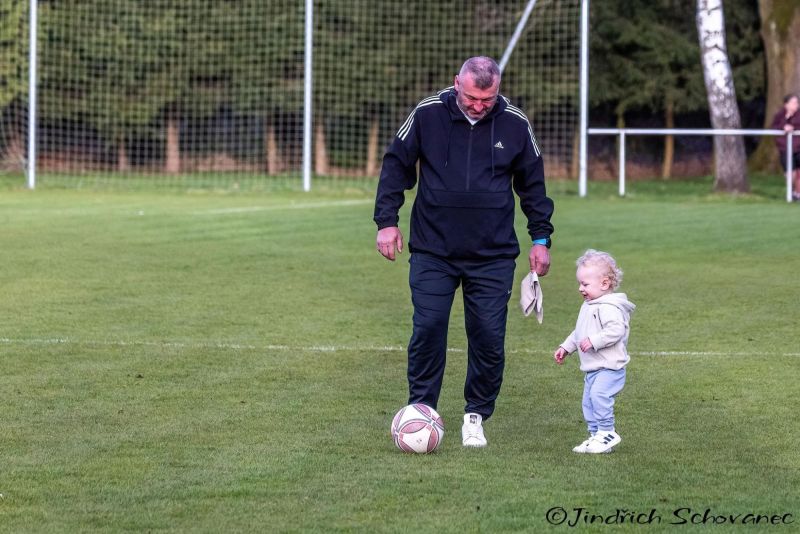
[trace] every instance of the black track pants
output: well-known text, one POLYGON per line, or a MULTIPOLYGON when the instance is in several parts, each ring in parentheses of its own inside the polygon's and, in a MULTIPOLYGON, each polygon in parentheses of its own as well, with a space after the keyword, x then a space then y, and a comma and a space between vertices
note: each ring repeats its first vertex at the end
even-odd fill
POLYGON ((468 363, 464 394, 466 403, 465 412, 480 413, 485 419, 491 416, 501 386, 505 361, 504 348, 508 304, 512 290, 515 266, 514 259, 480 260, 449 260, 427 254, 413 253, 410 258, 410 272, 409 279, 414 310, 413 331, 408 350, 409 403, 423 403, 436 408, 442 384, 445 366, 449 317, 456 289, 461 284, 464 301, 465 325, 468 343, 468 363))

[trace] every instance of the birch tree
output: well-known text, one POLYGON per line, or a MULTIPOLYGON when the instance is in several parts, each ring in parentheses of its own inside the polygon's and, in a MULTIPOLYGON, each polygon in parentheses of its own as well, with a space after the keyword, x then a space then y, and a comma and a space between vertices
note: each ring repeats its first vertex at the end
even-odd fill
MULTIPOLYGON (((722 0, 697 0, 696 22, 697 26, 711 123, 714 128, 723 129, 737 129, 741 127, 741 123, 732 73, 727 51, 724 15, 722 0)), ((735 192, 748 192, 749 188, 746 172, 746 157, 743 138, 739 136, 714 136, 715 171, 714 189, 718 191, 735 192)))

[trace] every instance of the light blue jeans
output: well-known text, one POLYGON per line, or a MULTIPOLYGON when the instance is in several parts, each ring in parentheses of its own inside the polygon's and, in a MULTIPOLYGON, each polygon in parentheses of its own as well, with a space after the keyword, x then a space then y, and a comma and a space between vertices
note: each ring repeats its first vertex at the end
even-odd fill
POLYGON ((589 432, 593 434, 600 430, 614 430, 615 422, 613 408, 616 396, 624 387, 626 375, 625 368, 618 370, 602 369, 586 373, 582 405, 584 417, 587 423, 589 432))

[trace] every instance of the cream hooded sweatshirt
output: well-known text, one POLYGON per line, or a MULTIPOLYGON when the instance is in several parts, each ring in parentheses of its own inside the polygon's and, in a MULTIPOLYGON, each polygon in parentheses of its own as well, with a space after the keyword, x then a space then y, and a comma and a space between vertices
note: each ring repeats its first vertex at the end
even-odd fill
POLYGON ((630 315, 636 306, 628 300, 625 293, 610 293, 593 300, 584 302, 580 310, 575 329, 561 345, 568 353, 579 351, 581 371, 588 372, 604 369, 618 370, 624 367, 630 360, 627 350, 630 315), (592 343, 594 349, 584 352, 579 349, 580 342, 588 337, 592 343))

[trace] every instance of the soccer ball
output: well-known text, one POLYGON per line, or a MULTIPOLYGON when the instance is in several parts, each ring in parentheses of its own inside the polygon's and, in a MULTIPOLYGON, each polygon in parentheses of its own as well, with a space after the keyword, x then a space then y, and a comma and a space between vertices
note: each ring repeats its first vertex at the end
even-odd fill
POLYGON ((396 446, 405 452, 422 453, 430 453, 437 449, 441 444, 444 434, 444 424, 440 415, 432 408, 424 404, 419 403, 406 406, 400 409, 394 417, 391 426, 391 435, 396 446))

